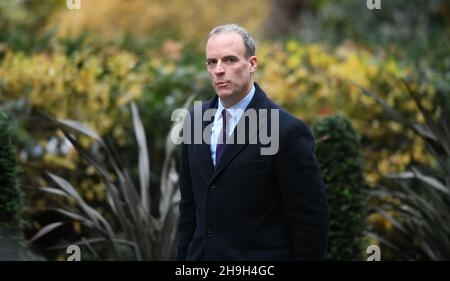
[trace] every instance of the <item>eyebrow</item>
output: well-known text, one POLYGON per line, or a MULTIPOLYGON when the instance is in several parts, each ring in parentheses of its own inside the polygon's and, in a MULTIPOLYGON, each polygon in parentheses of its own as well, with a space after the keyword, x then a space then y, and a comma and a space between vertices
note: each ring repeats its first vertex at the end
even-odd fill
MULTIPOLYGON (((221 58, 223 59, 232 59, 234 58, 239 59, 238 56, 234 55, 226 55, 221 58)), ((209 61, 213 61, 218 59, 216 58, 208 58, 206 59, 207 63, 209 61)))
POLYGON ((223 59, 229 59, 234 58, 238 59, 238 57, 234 55, 226 55, 228 56, 224 56, 223 59))

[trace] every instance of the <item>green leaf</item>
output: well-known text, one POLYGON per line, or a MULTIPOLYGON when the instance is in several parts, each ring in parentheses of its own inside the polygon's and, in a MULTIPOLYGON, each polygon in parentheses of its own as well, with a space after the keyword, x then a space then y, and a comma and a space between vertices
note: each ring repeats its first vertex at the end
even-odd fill
POLYGON ((149 193, 150 181, 150 165, 146 139, 145 131, 136 106, 134 102, 131 105, 133 118, 133 122, 135 130, 136 138, 138 143, 139 153, 139 173, 140 181, 141 199, 141 203, 143 208, 146 215, 149 215, 150 207, 149 193))
POLYGON ((57 228, 63 225, 63 223, 61 222, 57 222, 46 225, 42 228, 30 239, 28 243, 31 243, 45 235, 57 228))

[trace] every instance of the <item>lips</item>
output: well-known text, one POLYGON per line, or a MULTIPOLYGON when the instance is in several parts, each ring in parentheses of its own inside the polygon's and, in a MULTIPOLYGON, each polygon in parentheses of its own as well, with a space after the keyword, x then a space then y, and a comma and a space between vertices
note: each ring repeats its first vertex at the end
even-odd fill
POLYGON ((229 82, 218 82, 217 81, 216 86, 220 88, 225 87, 229 85, 229 82))

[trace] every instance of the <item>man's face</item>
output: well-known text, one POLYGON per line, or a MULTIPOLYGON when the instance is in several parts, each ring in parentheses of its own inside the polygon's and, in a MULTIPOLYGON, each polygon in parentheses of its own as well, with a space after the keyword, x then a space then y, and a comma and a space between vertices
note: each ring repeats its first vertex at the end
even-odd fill
POLYGON ((238 33, 232 32, 223 32, 214 35, 209 38, 206 47, 206 63, 208 72, 217 95, 220 97, 223 104, 227 108, 232 106, 238 102, 250 91, 253 84, 253 72, 256 70, 257 62, 255 55, 245 59, 245 46, 242 37, 238 33))

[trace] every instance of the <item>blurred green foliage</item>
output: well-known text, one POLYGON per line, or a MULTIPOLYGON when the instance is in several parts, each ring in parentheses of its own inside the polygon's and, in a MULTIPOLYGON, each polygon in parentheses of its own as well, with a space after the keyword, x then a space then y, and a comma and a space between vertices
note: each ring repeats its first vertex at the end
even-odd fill
POLYGON ((13 134, 6 115, 0 107, 0 225, 8 225, 15 228, 19 228, 21 223, 22 215, 24 204, 23 197, 24 195, 19 185, 19 168, 16 163, 16 148, 13 143, 13 134))
POLYGON ((432 98, 433 102, 430 108, 423 103, 430 94, 423 92, 426 87, 415 89, 410 86, 409 80, 403 80, 404 89, 416 103, 418 112, 423 116, 424 122, 417 122, 402 115, 394 108, 390 107, 374 93, 369 91, 365 93, 378 101, 391 119, 403 125, 409 130, 413 132, 425 142, 428 153, 434 158, 427 163, 412 163, 405 172, 387 174, 382 182, 371 192, 374 210, 370 218, 373 222, 374 228, 372 235, 378 239, 389 251, 390 257, 395 256, 407 260, 448 260, 450 251, 450 230, 448 222, 450 217, 450 87, 450 73, 441 74, 439 81, 431 81, 423 77, 415 77, 421 86, 433 85, 432 98), (380 217, 386 219, 391 232, 380 226, 380 217))
POLYGON ((316 153, 322 172, 327 191, 330 213, 330 229, 327 256, 327 260, 362 260, 366 244, 364 240, 364 233, 367 228, 367 217, 368 213, 367 200, 367 191, 363 177, 363 164, 359 140, 356 132, 347 118, 341 115, 334 115, 319 119, 313 126, 313 131, 317 140, 316 153))

